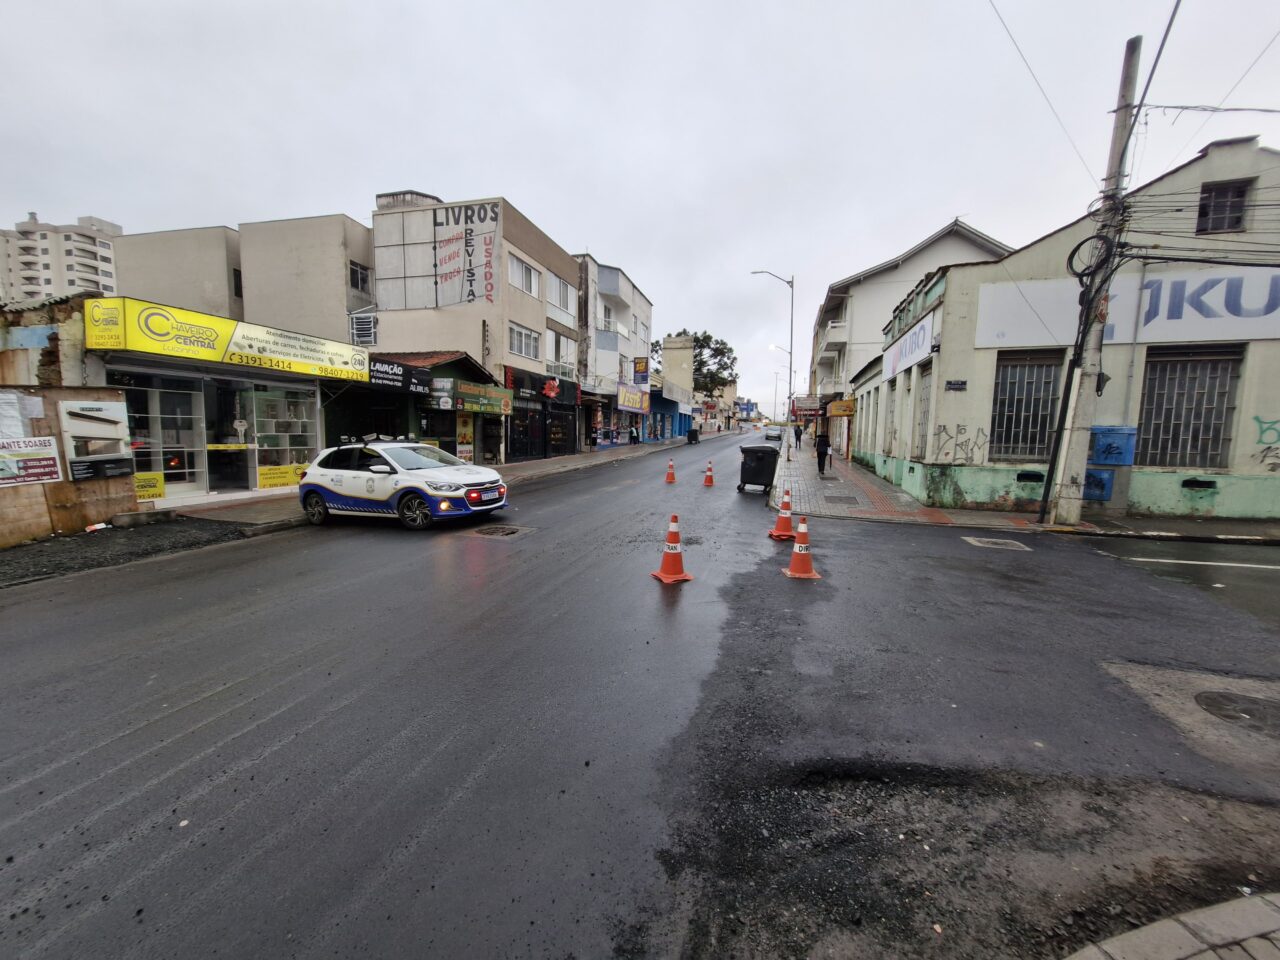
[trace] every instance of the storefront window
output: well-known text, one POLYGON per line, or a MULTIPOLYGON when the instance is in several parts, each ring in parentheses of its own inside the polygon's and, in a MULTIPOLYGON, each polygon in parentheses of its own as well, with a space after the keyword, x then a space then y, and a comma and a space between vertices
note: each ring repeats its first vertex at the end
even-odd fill
POLYGON ((207 488, 203 434, 204 400, 200 381, 108 370, 108 384, 124 388, 136 474, 162 474, 167 496, 205 492, 207 488))
POLYGON ((311 391, 269 386, 259 384, 254 386, 253 400, 257 442, 257 487, 266 488, 296 484, 298 472, 315 457, 318 451, 318 438, 315 394, 311 391))

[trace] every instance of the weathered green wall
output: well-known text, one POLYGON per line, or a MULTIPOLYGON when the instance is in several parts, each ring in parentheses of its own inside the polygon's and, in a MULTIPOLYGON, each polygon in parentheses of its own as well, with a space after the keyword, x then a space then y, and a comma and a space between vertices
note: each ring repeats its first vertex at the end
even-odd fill
POLYGON ((929 506, 956 509, 980 509, 1018 511, 1028 511, 1037 509, 1044 485, 1040 482, 1018 482, 1016 478, 1020 468, 989 466, 917 465, 917 475, 923 473, 923 491, 911 493, 929 506))
MULTIPOLYGON (((1280 475, 1248 476, 1159 471, 1136 469, 1131 473, 1128 513, 1133 515, 1196 516, 1272 519, 1280 518, 1280 475), (1181 485, 1187 479, 1211 480, 1217 482, 1217 489, 1188 489, 1181 485)), ((1037 510, 1042 491, 1042 482, 1017 482, 1018 468, 993 466, 924 465, 912 462, 904 474, 903 489, 926 505, 948 509, 982 509, 1016 511, 1037 510)), ((901 470, 903 464, 886 464, 885 470, 901 470)))
POLYGON ((1135 515, 1182 515, 1269 519, 1280 518, 1280 475, 1223 475, 1154 471, 1134 469, 1131 480, 1128 512, 1135 515), (1211 480, 1217 483, 1217 489, 1185 489, 1181 484, 1188 479, 1211 480))

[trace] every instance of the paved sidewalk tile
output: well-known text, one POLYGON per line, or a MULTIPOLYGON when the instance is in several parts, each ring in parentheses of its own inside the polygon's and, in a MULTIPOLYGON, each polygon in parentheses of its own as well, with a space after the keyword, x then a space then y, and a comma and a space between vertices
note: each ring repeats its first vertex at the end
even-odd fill
POLYGON ((1104 953, 1115 960, 1184 960, 1204 951, 1205 945, 1174 919, 1166 919, 1105 941, 1099 945, 1104 953))
POLYGON ((1091 945, 1070 955, 1066 960, 1111 960, 1096 945, 1091 945))
POLYGON ((1250 960, 1280 960, 1280 947, 1273 941, 1262 938, 1252 938, 1245 941, 1242 945, 1248 953, 1250 960))
POLYGON ((1210 946, 1230 944, 1271 933, 1280 930, 1280 909, 1262 897, 1250 897, 1180 915, 1179 920, 1210 946))

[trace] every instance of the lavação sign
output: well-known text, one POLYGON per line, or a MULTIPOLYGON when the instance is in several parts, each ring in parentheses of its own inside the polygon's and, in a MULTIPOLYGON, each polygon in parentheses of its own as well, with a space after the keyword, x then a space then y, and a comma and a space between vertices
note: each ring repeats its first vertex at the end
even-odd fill
POLYGON ((366 349, 326 339, 129 298, 104 298, 85 301, 86 348, 129 351, 319 377, 367 382, 369 378, 369 357, 366 349))

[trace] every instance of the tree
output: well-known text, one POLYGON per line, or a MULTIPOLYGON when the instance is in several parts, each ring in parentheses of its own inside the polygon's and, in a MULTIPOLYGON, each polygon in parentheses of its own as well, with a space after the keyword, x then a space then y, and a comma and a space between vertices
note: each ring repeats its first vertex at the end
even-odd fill
MULTIPOLYGON (((737 381, 736 356, 733 348, 723 339, 715 338, 708 332, 695 333, 683 328, 678 333, 667 336, 691 336, 694 342, 693 361, 693 387, 695 392, 708 396, 718 396, 726 386, 737 381)), ((662 352, 661 341, 655 339, 650 349, 657 364, 661 364, 662 352)))

